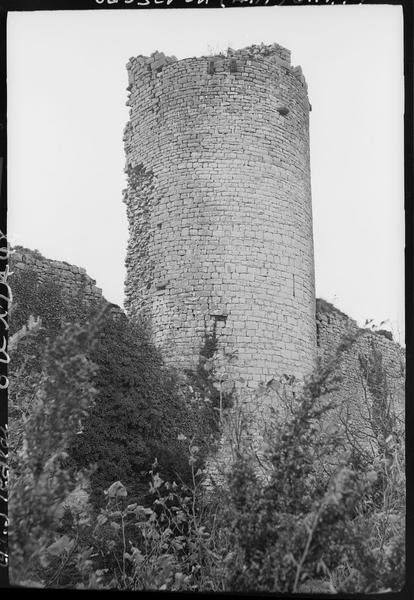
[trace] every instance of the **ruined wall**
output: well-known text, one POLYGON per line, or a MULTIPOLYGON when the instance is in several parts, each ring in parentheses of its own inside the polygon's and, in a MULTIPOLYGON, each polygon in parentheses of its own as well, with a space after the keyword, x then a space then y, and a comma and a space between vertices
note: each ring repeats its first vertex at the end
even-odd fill
POLYGON ((124 133, 128 187, 125 191, 130 236, 127 254, 126 307, 130 317, 138 319, 144 316, 150 319, 154 340, 169 361, 181 367, 195 366, 205 335, 217 334, 218 349, 222 354, 237 351, 237 361, 226 367, 233 377, 244 375, 252 386, 285 372, 300 376, 314 367, 316 349, 313 246, 309 156, 309 104, 306 85, 300 69, 290 66, 290 52, 275 44, 271 46, 255 46, 221 55, 179 60, 156 53, 151 56, 131 58, 128 64, 130 118, 124 133))
MULTIPOLYGON (((36 272, 39 282, 42 283, 51 278, 57 280, 63 288, 69 299, 74 299, 81 290, 85 301, 88 302, 104 301, 102 294, 102 290, 96 286, 96 281, 87 275, 85 269, 80 267, 75 266, 63 261, 52 260, 44 257, 41 253, 36 250, 32 250, 19 246, 15 246, 10 257, 10 270, 15 273, 19 272, 24 274, 24 271, 29 269, 36 272)), ((11 275, 11 286, 13 280, 11 275)))
POLYGON ((332 392, 329 396, 337 406, 329 422, 341 428, 348 427, 362 446, 371 444, 375 446, 381 427, 379 411, 386 409, 390 414, 396 428, 404 430, 405 396, 405 351, 400 345, 388 338, 389 332, 374 332, 369 329, 362 329, 350 318, 328 303, 318 300, 316 316, 318 354, 323 364, 329 364, 342 344, 344 349, 340 352, 336 372, 340 377, 337 390, 332 392), (372 380, 371 387, 367 380, 368 372, 372 380), (372 384, 377 387, 377 391, 372 389, 372 384), (374 368, 378 368, 378 374, 374 373, 374 368), (381 400, 382 391, 386 392, 381 400))
MULTIPOLYGON (((330 365, 331 373, 339 378, 336 384, 337 388, 324 397, 326 401, 333 403, 333 408, 321 418, 319 425, 323 431, 335 430, 336 443, 331 455, 324 455, 325 468, 331 463, 337 465, 351 449, 378 451, 378 441, 383 443, 390 429, 404 433, 405 399, 405 351, 400 345, 388 338, 389 332, 376 332, 358 327, 355 321, 329 303, 318 299, 316 305, 317 352, 322 366, 330 365), (367 382, 364 360, 377 356, 380 377, 372 379, 378 384, 380 394, 373 394, 367 382), (384 413, 389 416, 384 423, 384 413)), ((221 483, 236 457, 236 450, 240 444, 251 454, 262 461, 268 427, 275 423, 283 423, 291 415, 284 400, 289 398, 293 392, 300 396, 301 392, 300 382, 292 384, 282 377, 259 387, 255 390, 242 389, 238 395, 236 405, 225 411, 222 423, 223 434, 218 445, 217 451, 210 456, 207 463, 208 478, 205 487, 210 488, 211 481, 221 483)), ((258 475, 265 474, 259 461, 258 475)), ((393 434, 394 442, 398 438, 393 434)))

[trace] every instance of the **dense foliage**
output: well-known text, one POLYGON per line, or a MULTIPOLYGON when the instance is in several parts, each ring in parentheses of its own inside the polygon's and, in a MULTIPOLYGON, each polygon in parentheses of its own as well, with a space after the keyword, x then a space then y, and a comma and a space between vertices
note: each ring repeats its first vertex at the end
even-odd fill
POLYGON ((347 452, 339 454, 334 462, 326 459, 335 455, 335 447, 343 447, 342 432, 335 429, 325 433, 320 425, 334 406, 325 400, 320 385, 329 373, 324 372, 310 381, 299 398, 286 398, 288 409, 284 422, 273 421, 268 431, 266 452, 267 476, 265 483, 258 481, 252 458, 242 454, 233 469, 230 487, 234 509, 231 513, 232 544, 237 558, 230 571, 229 588, 235 591, 291 592, 309 591, 318 592, 369 592, 401 589, 405 572, 403 439, 401 430, 395 429, 387 441, 387 447, 378 446, 378 452, 373 455, 370 449, 360 449, 359 468, 355 468, 355 449, 349 446, 347 452))
POLYGON ((87 358, 97 367, 89 383, 96 389, 95 401, 84 421, 82 428, 72 440, 68 450, 73 467, 84 468, 94 464, 95 468, 91 476, 91 501, 101 505, 103 491, 122 470, 125 482, 133 493, 146 492, 148 472, 154 459, 158 459, 162 476, 189 479, 188 458, 177 444, 177 436, 180 431, 191 435, 200 425, 193 403, 189 402, 187 388, 181 385, 176 374, 164 366, 160 355, 151 342, 144 327, 132 324, 119 312, 114 313, 107 307, 84 302, 81 288, 75 297, 67 298, 58 282, 50 278, 40 283, 34 271, 26 270, 24 274, 17 272, 10 278, 14 298, 10 321, 11 333, 18 331, 32 314, 41 319, 42 327, 35 335, 25 337, 14 354, 11 366, 11 375, 14 382, 12 394, 20 399, 11 415, 12 419, 18 415, 24 403, 26 413, 30 408, 30 389, 44 372, 44 349, 58 338, 67 323, 79 323, 90 328, 94 343, 85 350, 87 358))
POLYGON ((78 465, 85 466, 94 462, 97 467, 91 478, 93 494, 91 500, 102 505, 103 491, 122 473, 123 479, 132 493, 137 494, 147 490, 147 474, 154 459, 158 459, 162 476, 189 479, 188 458, 178 444, 177 437, 180 432, 191 433, 195 428, 195 414, 180 388, 177 377, 163 365, 160 355, 148 339, 144 330, 130 324, 125 317, 116 319, 107 316, 102 319, 96 334, 96 344, 91 356, 99 368, 98 375, 94 382, 97 390, 96 402, 85 422, 84 429, 73 444, 72 455, 78 465))
MULTIPOLYGON (((387 455, 381 450, 373 456, 368 453, 364 456, 364 468, 357 469, 352 465, 351 453, 342 457, 335 467, 325 468, 323 456, 331 453, 337 438, 337 431, 324 436, 319 425, 320 418, 331 409, 330 404, 313 394, 322 387, 311 383, 299 397, 290 396, 286 404, 288 411, 286 420, 271 419, 265 453, 266 477, 259 477, 254 455, 242 451, 230 471, 227 485, 207 493, 203 487, 204 472, 197 467, 199 448, 194 440, 179 434, 177 441, 187 451, 190 479, 188 484, 162 479, 156 461, 149 472, 148 502, 144 505, 129 497, 126 487, 117 479, 104 493, 105 504, 98 513, 87 507, 81 512, 67 510, 59 521, 49 519, 48 537, 35 541, 40 563, 36 575, 38 584, 84 588, 187 591, 338 592, 362 593, 396 591, 403 587, 405 566, 404 529, 404 477, 402 440, 397 430, 387 442, 387 455)), ((27 548, 27 530, 22 529, 18 547, 27 548)))
MULTIPOLYGON (((13 348, 10 375, 10 434, 14 445, 10 497, 10 549, 13 581, 25 585, 53 587, 183 591, 294 592, 369 593, 401 590, 405 576, 404 518, 405 514, 405 489, 403 427, 393 413, 382 356, 376 345, 358 361, 371 409, 362 425, 376 443, 363 445, 351 426, 325 428, 323 424, 335 408, 328 396, 333 385, 339 385, 334 364, 318 370, 299 393, 294 379, 287 377, 275 386, 283 414, 270 414, 265 427, 263 455, 259 457, 249 446, 239 442, 232 453, 237 458, 219 487, 207 490, 203 461, 208 441, 201 425, 211 407, 211 398, 220 400, 206 376, 213 371, 211 351, 206 345, 191 388, 165 367, 142 327, 132 325, 121 315, 68 312, 57 282, 49 282, 45 289, 34 281, 13 286, 17 306, 12 316, 13 348), (70 504, 70 495, 85 477, 92 482, 91 503, 78 508, 70 504), (25 318, 30 314, 32 288, 44 294, 44 302, 34 306, 43 323, 25 318), (210 404, 200 409, 203 394, 210 404)), ((220 405, 223 421, 230 428, 236 409, 220 405)))
MULTIPOLYGON (((90 382, 95 368, 87 358, 87 349, 91 341, 88 330, 70 324, 43 348, 42 368, 40 373, 25 375, 23 369, 10 373, 9 413, 10 437, 12 443, 10 465, 11 469, 9 498, 10 510, 9 550, 11 557, 11 574, 20 584, 39 580, 39 574, 44 566, 43 550, 53 542, 62 502, 81 480, 81 473, 77 473, 67 467, 68 448, 94 400, 95 391, 90 382)), ((26 336, 35 339, 40 332, 33 326, 26 336)), ((10 356, 18 352, 20 343, 10 356)))

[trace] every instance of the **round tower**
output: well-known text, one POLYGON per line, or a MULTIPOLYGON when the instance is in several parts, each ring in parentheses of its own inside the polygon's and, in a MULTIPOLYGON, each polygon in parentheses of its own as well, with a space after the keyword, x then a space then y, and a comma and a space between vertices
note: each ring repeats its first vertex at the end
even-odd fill
POLYGON ((290 66, 290 52, 276 44, 269 46, 253 46, 221 55, 179 60, 156 52, 152 56, 131 58, 128 64, 130 118, 124 133, 128 185, 125 194, 129 223, 129 242, 127 254, 126 307, 131 318, 148 318, 154 340, 170 363, 186 368, 195 367, 208 339, 223 357, 229 357, 228 369, 235 376, 241 376, 253 386, 286 373, 301 377, 313 369, 316 352, 314 270, 309 151, 309 104, 306 84, 300 68, 290 66))

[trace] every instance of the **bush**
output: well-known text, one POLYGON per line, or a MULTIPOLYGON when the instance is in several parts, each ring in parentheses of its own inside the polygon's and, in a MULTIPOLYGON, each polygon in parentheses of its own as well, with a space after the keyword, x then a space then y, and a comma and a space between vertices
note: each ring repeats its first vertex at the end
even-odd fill
POLYGON ((186 445, 191 475, 190 485, 165 482, 160 476, 156 462, 149 473, 149 490, 150 506, 145 506, 131 500, 124 485, 119 481, 113 483, 104 491, 105 503, 98 514, 88 513, 75 518, 70 514, 66 516, 66 528, 57 533, 53 542, 47 549, 44 561, 47 565, 49 581, 59 587, 70 585, 77 588, 186 591, 200 591, 224 588, 225 567, 220 554, 226 546, 227 540, 215 524, 218 516, 203 500, 203 491, 201 487, 202 472, 195 468, 199 449, 182 435, 179 441, 186 445))
MULTIPOLYGON (((323 373, 310 381, 298 398, 291 393, 284 403, 291 413, 286 419, 273 418, 267 433, 267 447, 264 459, 267 469, 267 478, 257 478, 257 465, 252 457, 240 455, 230 479, 231 502, 228 513, 233 545, 236 558, 228 572, 227 588, 233 591, 287 592, 292 593, 303 591, 367 593, 402 589, 404 579, 404 477, 402 443, 397 430, 388 439, 388 448, 379 445, 376 456, 368 455, 356 467, 351 445, 336 466, 326 460, 343 441, 338 430, 332 429, 327 434, 319 425, 334 407, 325 401, 320 384, 327 376, 323 373)), ((374 381, 384 381, 378 375, 374 381)))
MULTIPOLYGON (((213 491, 204 489, 203 463, 210 441, 202 426, 215 433, 220 422, 213 411, 225 407, 214 383, 214 337, 207 337, 197 370, 191 375, 192 388, 176 373, 165 366, 143 327, 119 316, 80 313, 64 304, 57 282, 39 285, 33 278, 28 285, 22 279, 14 289, 18 305, 20 293, 24 300, 12 314, 10 389, 10 429, 13 451, 10 502, 10 532, 11 574, 15 583, 50 587, 109 588, 141 590, 195 591, 371 593, 400 590, 404 583, 405 556, 404 539, 405 490, 403 429, 393 410, 382 358, 375 344, 359 361, 367 408, 357 431, 348 421, 342 427, 324 427, 335 407, 327 398, 335 382, 335 362, 315 374, 298 393, 295 379, 287 377, 271 390, 279 390, 279 410, 258 427, 264 432, 265 446, 260 458, 235 435, 234 461, 227 484, 213 491), (68 494, 76 488, 82 472, 93 462, 97 467, 91 475, 93 508, 87 504, 81 512, 72 511, 67 504, 68 494), (31 296, 32 288, 44 295, 38 309, 43 329, 38 321, 23 319, 37 299, 31 296), (360 429, 377 442, 364 446, 360 429), (70 319, 83 321, 84 325, 64 323, 70 319), (204 399, 208 407, 200 410, 199 402, 204 399)), ((243 404, 239 404, 236 422, 243 428, 243 404)), ((341 351, 353 341, 346 339, 341 351)))
MULTIPOLYGON (((95 391, 91 385, 91 376, 95 369, 86 356, 90 338, 87 331, 79 326, 67 326, 59 333, 54 341, 49 341, 44 351, 41 374, 31 383, 27 378, 22 381, 24 394, 20 388, 20 380, 13 376, 9 394, 11 423, 10 431, 13 438, 14 427, 20 428, 11 470, 9 499, 10 503, 10 521, 9 550, 12 557, 10 573, 13 582, 23 585, 38 581, 40 572, 45 565, 45 551, 53 539, 60 508, 69 493, 74 490, 82 474, 74 472, 66 466, 67 452, 70 442, 77 432, 94 399, 95 391)), ((38 332, 34 331, 29 334, 35 340, 38 332)))
MULTIPOLYGON (((42 375, 44 349, 57 338, 68 323, 91 324, 94 343, 88 351, 88 359, 98 366, 89 384, 96 389, 96 404, 85 421, 83 428, 70 444, 69 453, 73 468, 86 468, 91 464, 97 465, 91 477, 93 504, 102 505, 102 492, 121 472, 125 483, 132 493, 139 495, 147 491, 147 474, 154 459, 158 459, 162 475, 167 478, 174 477, 187 481, 189 476, 188 457, 177 442, 178 433, 183 432, 192 435, 197 428, 201 429, 205 424, 187 386, 183 385, 175 373, 164 365, 160 355, 151 342, 144 326, 134 325, 121 315, 113 315, 96 303, 86 302, 82 287, 76 296, 68 298, 58 280, 50 278, 40 282, 35 271, 28 269, 24 273, 16 272, 11 279, 14 299, 11 314, 10 325, 12 333, 18 331, 32 314, 41 318, 42 327, 35 336, 26 336, 21 342, 11 364, 11 382, 17 402, 13 406, 11 416, 16 423, 15 432, 17 434, 19 418, 30 412, 32 393, 42 375), (13 385, 18 378, 19 386, 13 385)), ((20 437, 16 434, 14 445, 21 444, 20 437)), ((201 446, 206 451, 207 442, 201 446)))
POLYGON ((139 495, 140 501, 147 488, 147 474, 155 458, 158 459, 160 472, 164 478, 182 478, 185 482, 189 479, 188 458, 176 438, 180 432, 191 435, 195 429, 196 411, 186 400, 176 375, 164 366, 160 355, 150 341, 144 328, 132 324, 126 319, 115 320, 106 315, 97 331, 97 342, 91 357, 99 368, 94 383, 97 390, 96 404, 85 423, 83 431, 77 438, 70 452, 77 465, 84 466, 94 462, 98 467, 92 476, 92 502, 98 506, 102 505, 103 491, 122 473, 123 481, 133 495, 139 495))
POLYGON ((119 480, 109 486, 103 495, 106 500, 99 512, 90 510, 78 515, 66 512, 43 545, 36 579, 46 585, 86 588, 185 591, 360 593, 396 591, 402 587, 404 579, 404 472, 401 445, 395 436, 387 442, 388 449, 358 469, 351 463, 351 452, 344 456, 342 463, 325 469, 324 456, 331 453, 339 435, 335 430, 325 433, 319 422, 333 407, 324 399, 323 391, 329 389, 328 374, 322 374, 309 382, 301 395, 290 394, 288 386, 285 398, 286 418, 281 421, 276 414, 269 419, 266 436, 267 444, 261 462, 266 468, 266 477, 259 476, 256 459, 240 448, 229 477, 229 485, 213 493, 203 488, 203 471, 198 467, 200 448, 183 434, 177 436, 177 444, 188 458, 189 481, 184 483, 163 480, 156 462, 149 471, 149 488, 144 505, 129 495, 125 487, 119 480))

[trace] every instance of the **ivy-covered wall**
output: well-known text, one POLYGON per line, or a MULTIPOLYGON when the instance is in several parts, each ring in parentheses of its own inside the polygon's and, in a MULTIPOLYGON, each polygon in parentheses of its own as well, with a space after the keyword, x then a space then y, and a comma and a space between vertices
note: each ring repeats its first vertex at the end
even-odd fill
POLYGON ((352 430, 354 440, 358 439, 361 446, 377 443, 378 439, 386 439, 392 428, 404 426, 405 408, 405 350, 397 343, 393 341, 391 332, 384 330, 374 330, 367 328, 359 328, 355 321, 324 300, 318 299, 317 304, 316 320, 317 336, 317 350, 322 366, 332 365, 334 374, 338 377, 337 388, 328 395, 336 407, 329 424, 330 426, 342 428, 345 432, 347 428, 352 430))
POLYGON ((29 270, 35 271, 39 282, 42 283, 51 278, 58 280, 60 285, 64 291, 64 296, 67 296, 69 300, 75 300, 81 290, 84 300, 94 302, 103 300, 102 290, 96 286, 96 281, 87 275, 85 269, 68 263, 64 261, 59 261, 46 258, 37 250, 33 250, 20 246, 14 246, 10 259, 10 270, 17 273, 29 270))
MULTIPOLYGON (((107 302, 84 271, 70 265, 46 259, 38 253, 19 247, 10 260, 11 275, 9 280, 13 296, 10 314, 10 332, 14 333, 27 324, 30 316, 41 319, 41 328, 20 343, 10 365, 11 380, 28 381, 24 391, 24 409, 13 406, 10 414, 12 419, 23 410, 29 411, 33 383, 44 369, 45 350, 60 336, 67 324, 80 324, 90 339, 86 356, 97 368, 90 383, 96 391, 93 405, 72 442, 69 459, 74 469, 96 465, 90 479, 90 499, 97 505, 104 501, 103 490, 119 477, 133 494, 142 494, 148 489, 147 474, 156 458, 161 475, 165 477, 185 480, 189 476, 188 449, 177 437, 181 435, 203 437, 202 412, 189 402, 188 388, 173 370, 166 366, 160 353, 149 338, 146 328, 130 322, 120 308, 107 302)), ((63 403, 65 390, 56 390, 63 403)), ((9 397, 15 398, 17 390, 14 386, 9 397)))
MULTIPOLYGON (((24 359, 28 369, 39 369, 44 348, 48 337, 57 335, 65 322, 90 324, 105 307, 104 315, 99 318, 94 331, 95 341, 89 357, 99 367, 94 384, 98 392, 96 403, 72 447, 72 457, 77 465, 97 464, 97 468, 92 477, 93 498, 99 503, 102 491, 121 470, 132 491, 142 491, 145 481, 144 473, 150 469, 153 459, 158 458, 165 475, 174 477, 174 473, 184 477, 188 475, 185 446, 178 439, 179 434, 196 435, 204 457, 209 454, 209 473, 218 473, 222 466, 229 461, 229 441, 234 432, 224 432, 219 443, 219 453, 208 454, 210 449, 217 446, 220 414, 236 413, 234 390, 227 380, 221 382, 215 361, 217 337, 207 335, 194 370, 177 371, 165 365, 162 354, 154 345, 145 324, 132 323, 118 306, 108 304, 85 271, 57 261, 49 261, 38 253, 19 247, 12 256, 10 282, 14 298, 10 322, 11 334, 24 325, 29 316, 41 317, 44 326, 29 349, 21 346, 24 355, 15 357, 16 365, 24 359)), ((390 332, 359 328, 353 320, 330 304, 320 299, 316 303, 315 327, 317 352, 322 367, 330 366, 338 379, 337 388, 328 395, 337 407, 325 425, 352 429, 353 439, 360 437, 361 445, 374 442, 380 432, 385 439, 392 418, 403 422, 405 398, 405 353, 403 348, 393 341, 390 332)), ((268 409, 277 408, 279 387, 276 377, 264 382, 254 391, 240 392, 238 402, 242 405, 249 422, 249 436, 259 448, 268 409)))

